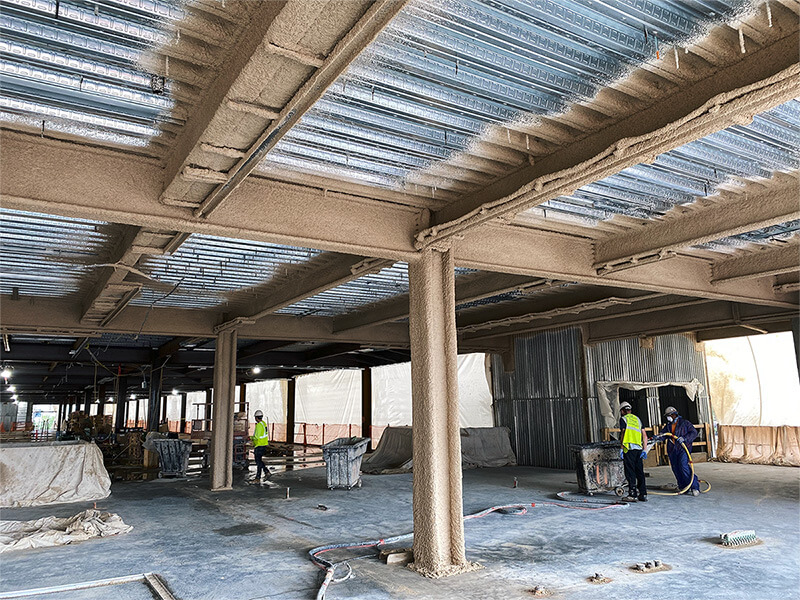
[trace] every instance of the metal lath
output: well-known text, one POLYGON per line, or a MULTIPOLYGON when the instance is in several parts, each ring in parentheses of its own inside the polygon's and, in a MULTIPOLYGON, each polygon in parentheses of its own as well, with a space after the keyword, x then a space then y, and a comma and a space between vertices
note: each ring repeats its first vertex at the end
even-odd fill
MULTIPOLYGON (((791 171, 800 168, 800 101, 793 100, 756 116, 750 125, 736 125, 658 156, 652 164, 641 164, 604 179, 582 187, 569 196, 563 196, 543 204, 533 211, 574 215, 598 222, 619 215, 641 218, 651 218, 663 215, 675 206, 693 202, 696 198, 714 195, 721 185, 736 185, 736 178, 770 178, 775 171, 791 171)), ((718 241, 706 247, 720 247, 728 245, 741 245, 751 241, 762 241, 796 231, 798 227, 796 221, 772 228, 751 232, 718 241)))
POLYGON ((317 250, 280 245, 195 234, 191 236, 171 255, 149 256, 142 259, 139 268, 151 278, 145 285, 140 296, 130 304, 199 308, 216 306, 228 301, 236 291, 237 302, 257 296, 254 287, 298 274, 300 267, 322 252, 317 250))
POLYGON ((17 294, 24 296, 44 296, 65 297, 79 291, 91 266, 101 263, 103 251, 110 239, 109 225, 104 222, 65 218, 41 214, 4 209, 0 209, 0 294, 17 294))
MULTIPOLYGON (((660 0, 611 0, 606 2, 487 0, 413 0, 349 67, 308 114, 272 150, 261 165, 266 171, 279 166, 358 180, 368 184, 405 190, 413 175, 467 148, 492 125, 507 125, 537 116, 561 113, 573 102, 593 97, 601 87, 624 75, 630 68, 655 57, 659 43, 669 44, 698 36, 713 24, 728 21, 745 3, 738 0, 695 3, 660 0)), ((476 173, 474 186, 489 176, 476 173)))

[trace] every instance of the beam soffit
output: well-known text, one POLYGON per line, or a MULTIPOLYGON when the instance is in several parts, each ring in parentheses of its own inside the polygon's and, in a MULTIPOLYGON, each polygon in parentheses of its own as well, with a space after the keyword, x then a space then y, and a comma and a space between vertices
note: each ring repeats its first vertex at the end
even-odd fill
POLYGON ((646 222, 639 228, 633 229, 598 242, 596 248, 595 269, 604 269, 622 263, 635 261, 667 251, 673 251, 770 226, 800 218, 800 183, 797 171, 790 174, 775 173, 772 180, 749 184, 742 189, 701 200, 692 205, 680 207, 660 220, 646 222))
MULTIPOLYGON (((158 203, 158 191, 151 178, 158 168, 152 161, 132 159, 122 154, 16 134, 6 135, 0 151, 0 169, 16 176, 0 178, 4 207, 163 229, 177 228, 186 233, 197 232, 226 237, 292 244, 394 260, 415 260, 418 255, 413 245, 413 233, 425 219, 425 213, 396 205, 379 204, 344 194, 326 194, 322 191, 250 178, 237 190, 237 201, 226 204, 204 220, 186 215, 186 210, 158 203)), ((758 282, 710 285, 710 268, 705 261, 684 257, 641 266, 601 277, 596 274, 593 241, 569 235, 552 233, 509 224, 488 224, 474 230, 453 243, 456 265, 480 270, 542 278, 748 302, 782 304, 771 288, 758 282)))
POLYGON ((800 237, 796 236, 789 240, 768 246, 764 246, 742 255, 719 261, 714 263, 712 269, 712 284, 732 283, 741 282, 747 280, 795 272, 800 268, 800 237))

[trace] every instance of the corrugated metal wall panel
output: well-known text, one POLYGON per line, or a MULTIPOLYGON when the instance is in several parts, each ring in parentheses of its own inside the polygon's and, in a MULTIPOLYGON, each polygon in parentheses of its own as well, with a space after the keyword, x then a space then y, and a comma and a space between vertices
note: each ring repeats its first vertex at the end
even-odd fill
POLYGON ((515 372, 504 374, 502 361, 497 354, 492 358, 496 424, 510 428, 512 441, 519 465, 572 469, 574 461, 568 446, 572 444, 585 442, 584 405, 582 388, 581 339, 579 329, 566 329, 546 332, 532 336, 518 337, 515 341, 515 372))
MULTIPOLYGON (((655 381, 689 381, 696 378, 706 387, 704 353, 697 350, 692 338, 682 335, 655 337, 652 349, 642 348, 638 339, 617 340, 583 348, 579 329, 573 328, 520 337, 515 340, 515 372, 504 374, 502 360, 499 355, 492 355, 493 386, 496 425, 510 427, 512 443, 520 465, 570 469, 574 466, 569 445, 598 440, 603 423, 595 390, 596 380, 655 381), (589 399, 582 388, 582 354, 584 353, 589 399), (592 439, 586 440, 586 419, 592 439)), ((706 392, 699 398, 698 407, 701 421, 711 420, 708 398, 706 392)), ((657 389, 648 389, 649 409, 654 420, 659 420, 657 389)))
POLYGON ((520 336, 515 339, 515 371, 511 373, 503 373, 502 362, 496 355, 493 362, 494 370, 494 386, 495 398, 558 398, 582 396, 581 375, 581 337, 578 329, 562 329, 529 336, 520 336))
MULTIPOLYGON (((593 439, 597 440, 603 427, 596 396, 595 382, 600 381, 620 381, 649 382, 690 381, 696 378, 704 387, 697 402, 700 422, 710 422, 711 418, 706 376, 704 352, 698 350, 692 336, 677 334, 653 338, 653 348, 642 348, 638 339, 634 338, 605 342, 585 348, 588 391, 590 395, 589 416, 593 439)), ((661 422, 657 388, 648 388, 647 393, 651 422, 661 422)))
POLYGON ((653 338, 653 348, 642 348, 637 337, 600 343, 586 348, 587 379, 591 389, 596 381, 687 381, 696 378, 706 387, 703 351, 697 351, 693 339, 685 335, 670 335, 653 338))

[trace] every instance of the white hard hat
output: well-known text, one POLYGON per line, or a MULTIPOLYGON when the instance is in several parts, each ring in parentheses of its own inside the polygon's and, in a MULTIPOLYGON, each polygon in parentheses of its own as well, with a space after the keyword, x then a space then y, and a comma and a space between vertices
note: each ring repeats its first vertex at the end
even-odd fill
POLYGON ((263 417, 263 413, 261 410, 257 410, 254 414, 254 417, 257 418, 263 417))
POLYGON ((620 404, 620 409, 630 409, 632 408, 631 404, 626 401, 621 403, 620 404))
POLYGON ((676 415, 678 411, 673 407, 672 406, 668 406, 664 411, 664 416, 669 415, 675 413, 676 415))

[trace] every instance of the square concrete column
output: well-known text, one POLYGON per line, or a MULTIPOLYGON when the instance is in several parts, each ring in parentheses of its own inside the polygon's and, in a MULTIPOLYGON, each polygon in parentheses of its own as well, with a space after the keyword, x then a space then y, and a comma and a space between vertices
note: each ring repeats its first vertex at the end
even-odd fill
POLYGON ((216 344, 214 371, 214 384, 211 447, 211 490, 216 491, 232 489, 233 473, 233 420, 236 378, 237 330, 228 330, 218 333, 216 344))
POLYGON ((457 375, 457 345, 455 313, 454 266, 451 251, 424 250, 417 261, 409 262, 410 327, 413 431, 413 469, 414 569, 427 576, 437 577, 462 572, 471 567, 466 561, 463 520, 461 453, 457 375))

